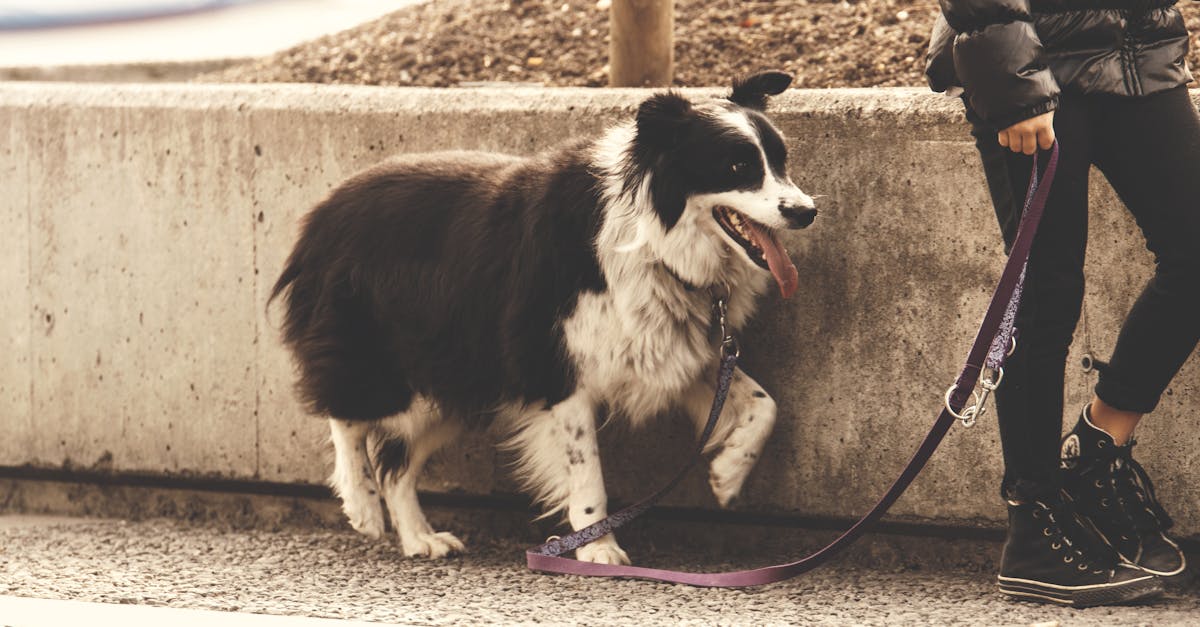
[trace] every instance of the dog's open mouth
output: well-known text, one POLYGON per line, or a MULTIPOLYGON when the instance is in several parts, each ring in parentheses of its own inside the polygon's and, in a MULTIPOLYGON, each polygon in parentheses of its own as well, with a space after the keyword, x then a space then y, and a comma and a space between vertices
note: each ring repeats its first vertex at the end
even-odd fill
POLYGON ((771 272, 778 284, 784 298, 790 297, 795 291, 798 285, 798 273, 787 252, 779 241, 772 229, 750 219, 743 214, 725 206, 713 207, 713 214, 716 221, 731 239, 742 247, 751 261, 762 268, 771 272))

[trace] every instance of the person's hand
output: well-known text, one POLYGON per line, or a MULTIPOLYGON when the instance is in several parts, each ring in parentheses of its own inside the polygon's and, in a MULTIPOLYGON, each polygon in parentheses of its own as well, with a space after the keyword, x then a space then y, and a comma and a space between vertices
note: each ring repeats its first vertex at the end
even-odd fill
POLYGON ((1030 155, 1034 154, 1038 148, 1045 150, 1051 148, 1055 140, 1055 135, 1053 127, 1053 111, 1027 119, 998 132, 998 143, 1014 152, 1030 155))

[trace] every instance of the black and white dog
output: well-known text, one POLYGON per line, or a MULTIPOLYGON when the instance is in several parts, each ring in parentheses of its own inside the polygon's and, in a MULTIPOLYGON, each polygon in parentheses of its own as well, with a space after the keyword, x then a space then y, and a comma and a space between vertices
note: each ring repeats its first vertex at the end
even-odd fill
MULTIPOLYGON (((703 425, 714 395, 718 343, 712 332, 714 293, 727 298, 730 327, 742 328, 773 276, 785 298, 797 290, 798 274, 775 231, 809 226, 816 214, 812 200, 788 178, 785 141, 764 114, 768 95, 780 94, 792 81, 786 73, 766 72, 735 82, 729 98, 695 103, 674 92, 655 94, 640 105, 635 120, 532 158, 466 152, 400 156, 351 178, 311 211, 271 298, 286 292, 285 342, 294 352, 300 375, 298 390, 312 413, 329 416, 336 462, 331 481, 355 530, 375 538, 384 532, 383 500, 406 554, 439 557, 464 548, 457 537, 431 529, 417 503, 416 480, 428 457, 467 427, 495 423, 516 455, 518 478, 549 513, 562 512, 575 530, 606 517, 606 498, 596 440, 596 419, 603 411, 636 425, 672 409, 682 410, 703 425)), ((713 438, 709 480, 717 501, 724 506, 739 492, 775 421, 775 403, 754 381, 738 370, 722 420, 713 438)), ((611 535, 579 550, 578 559, 603 563, 629 563, 611 535)))

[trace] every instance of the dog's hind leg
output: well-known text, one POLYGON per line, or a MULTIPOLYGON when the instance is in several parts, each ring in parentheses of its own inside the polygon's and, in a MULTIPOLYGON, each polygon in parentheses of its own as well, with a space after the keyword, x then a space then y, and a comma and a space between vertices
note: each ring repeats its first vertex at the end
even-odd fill
POLYGON ((385 528, 383 510, 372 464, 367 452, 367 437, 372 427, 371 423, 363 421, 349 421, 330 418, 331 438, 335 452, 335 464, 330 483, 337 495, 341 498, 343 510, 353 528, 366 536, 377 539, 383 536, 385 528))
MULTIPOLYGON (((735 372, 721 417, 705 451, 716 451, 709 464, 709 483, 715 497, 722 507, 727 507, 740 492, 750 472, 756 463, 776 420, 776 404, 760 385, 738 368, 735 372)), ((698 427, 702 428, 708 419, 715 392, 714 384, 706 382, 696 386, 686 399, 686 408, 698 427)))
POLYGON ((465 550, 463 543, 450 532, 436 532, 427 521, 418 502, 417 483, 424 465, 431 455, 461 432, 459 423, 442 419, 436 407, 418 398, 407 413, 385 421, 384 425, 390 433, 383 437, 403 440, 404 448, 394 447, 393 451, 400 450, 401 459, 378 459, 377 465, 388 511, 406 556, 422 556, 437 558, 465 550))
MULTIPOLYGON (((564 509, 571 527, 576 531, 607 517, 607 501, 596 434, 594 402, 583 391, 577 393, 548 409, 525 414, 519 418, 518 430, 505 446, 515 449, 518 455, 518 478, 548 510, 547 516, 564 509)), ((611 564, 630 564, 629 558, 611 533, 577 550, 576 557, 582 561, 611 564)))

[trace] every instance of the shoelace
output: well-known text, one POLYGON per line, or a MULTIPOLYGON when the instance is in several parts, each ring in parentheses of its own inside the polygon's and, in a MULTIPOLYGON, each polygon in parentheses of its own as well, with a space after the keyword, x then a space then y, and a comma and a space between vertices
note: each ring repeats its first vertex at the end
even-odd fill
POLYGON ((1121 525, 1121 518, 1110 519, 1110 523, 1123 527, 1122 537, 1129 540, 1128 531, 1134 532, 1139 536, 1156 533, 1169 529, 1174 522, 1157 500, 1152 482, 1142 466, 1132 456, 1132 449, 1137 440, 1131 437, 1127 445, 1102 448, 1087 458, 1080 456, 1063 458, 1071 463, 1091 462, 1090 468, 1084 471, 1084 475, 1101 474, 1112 479, 1105 481, 1097 479, 1094 486, 1104 492, 1101 501, 1114 502, 1125 514, 1129 524, 1121 525))
POLYGON ((1034 502, 1042 509, 1034 511, 1034 517, 1040 519, 1039 512, 1044 515, 1048 525, 1043 532, 1051 540, 1051 548, 1056 551, 1065 550, 1063 562, 1076 568, 1081 571, 1091 570, 1098 573, 1114 569, 1117 563, 1117 559, 1113 552, 1086 531, 1079 522, 1074 511, 1068 503, 1061 500, 1049 503, 1039 500, 1034 502))
POLYGON ((1116 495, 1123 508, 1133 521, 1136 529, 1139 533, 1155 533, 1169 529, 1173 526, 1173 521, 1157 500, 1152 482, 1142 466, 1132 456, 1132 448, 1136 443, 1136 439, 1130 438, 1129 443, 1117 449, 1121 463, 1113 462, 1113 471, 1116 495))

